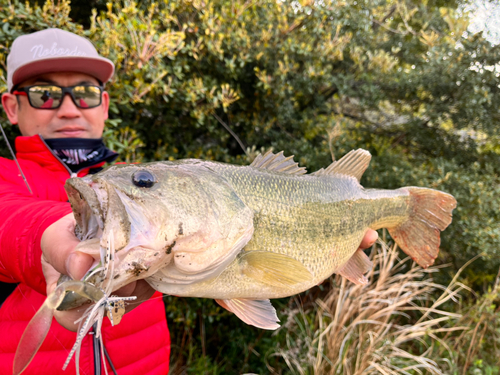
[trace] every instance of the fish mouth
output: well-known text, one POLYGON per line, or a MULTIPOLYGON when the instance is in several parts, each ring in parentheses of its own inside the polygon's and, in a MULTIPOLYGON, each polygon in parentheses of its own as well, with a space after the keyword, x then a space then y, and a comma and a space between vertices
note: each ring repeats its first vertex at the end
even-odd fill
MULTIPOLYGON (((96 273, 89 279, 88 277, 99 263, 104 255, 102 249, 109 245, 110 232, 117 240, 115 251, 125 246, 129 239, 130 233, 130 222, 124 206, 113 187, 101 181, 94 181, 89 177, 83 178, 71 178, 66 181, 65 188, 76 221, 75 230, 76 237, 81 241, 76 250, 86 253, 94 257, 95 262, 83 280, 98 286, 102 280, 96 273)), ((67 310, 78 307, 91 301, 72 292, 68 292, 57 310, 67 310)), ((67 276, 61 276, 60 282, 67 280, 67 276)))
POLYGON ((130 239, 131 225, 129 216, 122 201, 114 187, 106 182, 85 177, 86 178, 71 178, 66 182, 65 187, 76 221, 75 233, 78 239, 82 241, 97 239, 101 239, 101 246, 106 247, 111 232, 113 231, 115 251, 119 251, 126 246, 130 239))
POLYGON ((67 193, 74 215, 76 221, 75 234, 79 240, 83 241, 101 237, 104 229, 105 214, 107 210, 106 204, 106 200, 99 201, 96 191, 89 186, 89 184, 80 178, 69 178, 65 184, 65 189, 67 193))
MULTIPOLYGON (((104 225, 104 214, 107 210, 99 200, 95 191, 90 187, 88 182, 84 182, 82 178, 69 178, 64 185, 76 221, 75 230, 76 237, 81 241, 94 243, 94 254, 90 254, 97 260, 100 253, 99 243, 103 233, 104 225)), ((67 292, 63 300, 57 308, 60 311, 70 310, 91 302, 91 301, 73 292, 67 292)), ((58 281, 58 285, 72 278, 62 274, 58 281)))

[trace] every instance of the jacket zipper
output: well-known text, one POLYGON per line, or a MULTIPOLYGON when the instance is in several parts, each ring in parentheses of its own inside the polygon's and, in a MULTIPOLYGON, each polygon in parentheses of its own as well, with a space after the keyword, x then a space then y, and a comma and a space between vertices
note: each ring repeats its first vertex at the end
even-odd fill
POLYGON ((46 147, 51 153, 62 165, 68 172, 69 173, 71 178, 78 177, 78 173, 87 168, 82 168, 76 172, 72 172, 68 167, 47 144, 41 135, 39 133, 39 136, 42 141, 46 147))

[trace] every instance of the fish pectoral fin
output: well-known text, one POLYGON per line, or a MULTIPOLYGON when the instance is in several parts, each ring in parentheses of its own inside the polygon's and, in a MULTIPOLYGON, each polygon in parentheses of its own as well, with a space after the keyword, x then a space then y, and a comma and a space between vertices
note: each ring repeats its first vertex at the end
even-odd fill
POLYGON ((224 308, 233 313, 244 322, 250 325, 263 329, 274 330, 280 327, 276 311, 269 300, 232 299, 227 299, 223 300, 217 299, 215 301, 224 308))
POLYGON ((256 280, 263 283, 282 288, 290 288, 303 283, 312 281, 313 276, 309 270, 299 261, 289 256, 283 254, 273 253, 265 251, 248 251, 240 259, 243 274, 256 280))
POLYGON ((340 270, 336 272, 349 280, 354 283, 358 285, 366 285, 368 282, 368 280, 364 274, 370 270, 373 265, 371 261, 368 257, 363 250, 358 249, 352 257, 348 261, 340 270))
POLYGON ((359 149, 355 150, 352 150, 339 160, 334 162, 329 166, 325 169, 321 169, 311 174, 316 176, 335 175, 341 174, 339 175, 351 176, 357 179, 359 183, 362 176, 369 164, 371 159, 371 154, 367 151, 363 149, 359 149))

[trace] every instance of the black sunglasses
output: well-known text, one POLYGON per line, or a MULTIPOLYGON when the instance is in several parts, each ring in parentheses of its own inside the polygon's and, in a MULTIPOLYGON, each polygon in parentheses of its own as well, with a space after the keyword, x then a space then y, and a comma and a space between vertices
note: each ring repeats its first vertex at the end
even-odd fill
POLYGON ((94 108, 101 105, 102 97, 103 87, 95 85, 78 85, 69 87, 65 87, 54 85, 36 85, 19 88, 13 91, 13 95, 22 95, 27 96, 30 104, 33 108, 42 109, 56 109, 60 107, 64 98, 65 94, 69 94, 77 107, 83 109, 94 108))

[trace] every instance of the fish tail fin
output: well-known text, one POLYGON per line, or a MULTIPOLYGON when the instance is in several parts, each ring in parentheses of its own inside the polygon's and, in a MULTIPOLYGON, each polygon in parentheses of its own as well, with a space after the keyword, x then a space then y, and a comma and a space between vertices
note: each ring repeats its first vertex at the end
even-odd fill
POLYGON ((30 363, 43 342, 50 328, 55 311, 57 307, 62 301, 64 297, 64 290, 61 288, 56 288, 47 298, 35 315, 28 324, 21 338, 14 357, 13 374, 17 375, 22 373, 30 363))
POLYGON ((410 215, 408 219, 397 227, 388 228, 390 234, 394 239, 400 248, 424 269, 433 264, 438 255, 440 242, 440 231, 442 231, 452 222, 452 212, 457 203, 454 197, 449 194, 439 191, 431 189, 415 187, 405 187, 404 189, 410 192, 410 215))

